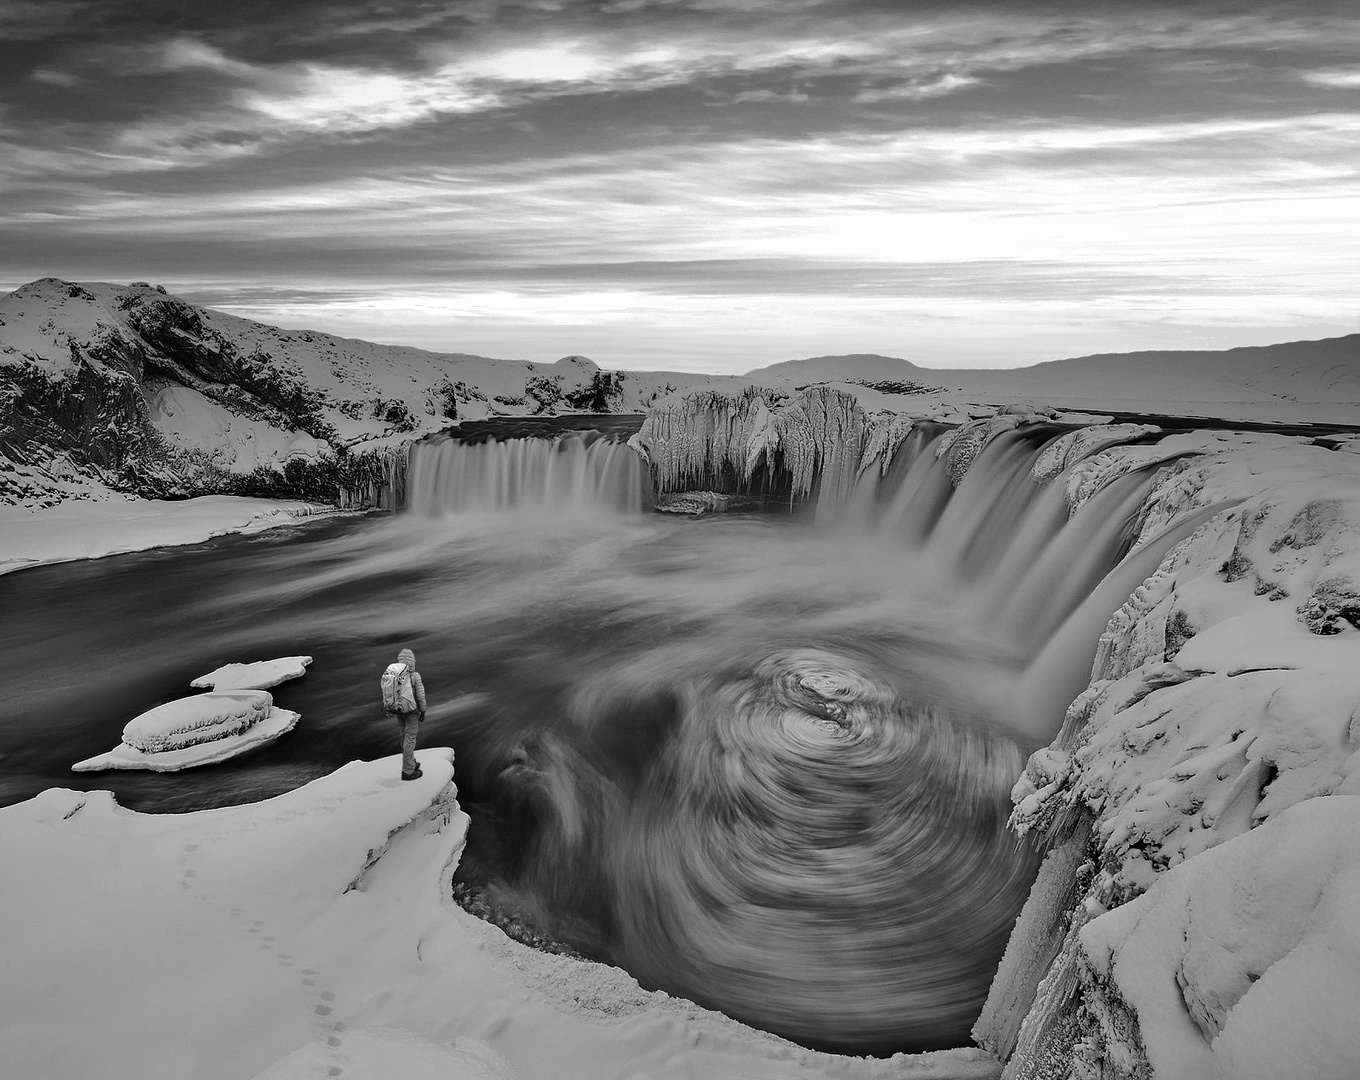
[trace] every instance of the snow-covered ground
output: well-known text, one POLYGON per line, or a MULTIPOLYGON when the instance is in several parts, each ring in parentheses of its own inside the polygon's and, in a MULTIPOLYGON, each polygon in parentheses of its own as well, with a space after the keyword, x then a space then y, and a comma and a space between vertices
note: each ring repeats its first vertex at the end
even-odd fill
POLYGON ((1064 729, 1051 746, 1035 754, 1015 791, 1014 827, 1062 847, 1076 842, 1081 869, 1046 863, 975 1035, 1012 1061, 1014 1077, 1053 1077, 1045 1062, 1076 1060, 1079 1075, 1237 1078, 1339 1080, 1360 1075, 1354 1004, 1360 985, 1360 906, 1355 900, 1360 861, 1355 825, 1360 814, 1360 455, 1277 435, 1176 436, 1156 446, 1113 447, 1088 459, 1088 472, 1109 474, 1161 450, 1198 444, 1195 455, 1168 462, 1144 507, 1145 534, 1194 507, 1240 498, 1171 552, 1110 622, 1100 642, 1090 686, 1069 708, 1064 729), (1023 956, 1058 953, 1047 981, 1023 973, 1023 956), (1017 1032, 1005 1015, 1012 1001, 1036 1002, 1017 1032))
MULTIPOLYGON (((1103 1076, 1353 1078, 1360 1074, 1353 1010, 1360 988, 1360 812, 1360 628, 1360 441, 1336 438, 1333 449, 1288 436, 1188 433, 1141 446, 1107 445, 1109 432, 1088 436, 1068 494, 1075 504, 1120 472, 1155 460, 1163 470, 1141 518, 1145 535, 1197 509, 1232 502, 1165 559, 1109 624, 1087 689, 1054 744, 1034 755, 1016 791, 1016 827, 1075 849, 1073 860, 1049 860, 1014 940, 1013 953, 1057 956, 1053 967, 1007 962, 979 1029, 980 1042, 1012 1060, 1008 1077, 1103 1076)), ((456 908, 446 891, 468 822, 455 804, 451 750, 423 750, 424 778, 401 784, 396 759, 355 764, 267 803, 180 815, 142 815, 118 808, 107 793, 55 790, 0 812, 0 924, 12 930, 0 961, 0 1075, 20 1077, 525 1077, 998 1077, 998 1059, 979 1050, 873 1062, 814 1054, 638 986, 618 970, 532 952, 456 908)), ((1356 422, 1354 368, 1321 351, 1315 363, 1254 354, 1241 368, 1162 355, 1139 374, 1107 362, 1024 373, 964 373, 945 390, 920 395, 840 382, 863 405, 962 423, 1007 398, 1072 410, 1210 414, 1273 422, 1356 422)), ((41 509, 0 505, 0 572, 286 524, 325 510, 311 503, 215 497, 172 502, 129 499, 104 492, 41 509)), ((206 329, 249 348, 301 358, 293 367, 322 389, 321 415, 350 440, 381 443, 398 435, 374 407, 398 399, 428 428, 443 423, 431 391, 451 358, 280 330, 206 313, 206 329)), ((228 411, 198 389, 177 383, 154 390, 148 404, 161 435, 236 470, 322 452, 315 438, 228 411)), ((31 286, 3 310, 8 359, 57 369, 70 362, 72 335, 99 336, 117 313, 112 295, 61 284, 62 304, 31 286)), ((577 359, 538 367, 461 356, 462 416, 535 409, 523 396, 532 376, 578 385, 592 370, 577 359)), ((887 385, 903 370, 872 357, 860 376, 887 385)), ((760 377, 790 387, 813 372, 794 367, 760 377)), ((660 373, 633 386, 651 396, 669 386, 660 373)), ((81 476, 56 477, 79 497, 81 476)))
POLYGON ((0 983, 0 1074, 29 1079, 88 1076, 109 1080, 296 1077, 605 1080, 632 1078, 982 1078, 999 1073, 989 1055, 969 1050, 887 1060, 840 1058, 807 1051, 660 993, 648 993, 617 969, 530 950, 453 905, 448 889, 469 822, 456 804, 452 750, 420 750, 423 778, 402 782, 399 757, 353 763, 296 791, 264 802, 179 815, 144 815, 119 808, 108 793, 53 789, 0 813, 0 847, 6 862, 0 897, 0 924, 9 928, 0 983))
POLYGON ((255 532, 336 511, 331 507, 306 502, 215 496, 176 501, 134 499, 108 493, 104 499, 71 500, 55 506, 39 508, 0 505, 0 574, 33 566, 159 547, 198 543, 222 534, 255 532))

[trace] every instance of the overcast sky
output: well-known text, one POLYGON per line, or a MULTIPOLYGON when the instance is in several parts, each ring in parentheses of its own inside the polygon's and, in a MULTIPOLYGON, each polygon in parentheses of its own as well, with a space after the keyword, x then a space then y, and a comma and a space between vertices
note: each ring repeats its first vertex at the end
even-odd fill
POLYGON ((265 321, 435 348, 541 360, 582 352, 608 367, 738 371, 776 361, 832 352, 882 352, 937 366, 1005 366, 1097 351, 1252 344, 1352 333, 1360 326, 1360 4, 935 4, 888 0, 387 0, 0 0, 0 289, 39 277, 159 283, 195 302, 265 321))

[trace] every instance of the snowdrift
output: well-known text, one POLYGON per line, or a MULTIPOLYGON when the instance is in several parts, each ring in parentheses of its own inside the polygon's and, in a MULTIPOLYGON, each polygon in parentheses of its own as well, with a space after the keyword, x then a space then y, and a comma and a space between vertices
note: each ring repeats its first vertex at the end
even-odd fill
POLYGON ((145 815, 122 809, 108 793, 52 789, 25 803, 0 810, 0 848, 7 858, 0 921, 24 931, 11 937, 0 993, 0 1058, 7 1074, 35 1080, 86 1075, 113 1080, 333 1076, 443 1076, 460 1080, 739 1077, 761 1080, 796 1078, 996 1077, 996 1061, 976 1049, 886 1061, 837 1058, 800 1049, 663 994, 647 992, 617 969, 531 951, 455 906, 448 893, 470 821, 457 805, 452 750, 420 750, 423 778, 402 783, 399 757, 354 763, 293 792, 264 802, 181 815, 145 815))

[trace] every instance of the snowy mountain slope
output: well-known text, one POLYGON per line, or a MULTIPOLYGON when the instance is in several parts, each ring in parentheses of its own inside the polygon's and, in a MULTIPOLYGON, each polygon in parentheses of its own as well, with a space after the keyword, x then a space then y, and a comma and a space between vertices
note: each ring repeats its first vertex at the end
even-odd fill
POLYGON ((0 498, 12 503, 58 501, 71 487, 72 473, 90 486, 153 496, 177 496, 220 492, 323 497, 346 483, 342 459, 351 452, 399 444, 459 420, 544 413, 637 411, 680 386, 705 384, 708 377, 605 372, 585 357, 568 356, 550 365, 382 345, 315 332, 287 330, 196 307, 149 285, 80 284, 47 278, 0 297, 0 458, 9 460, 0 477, 0 498), (281 491, 276 476, 292 464, 293 475, 281 491))

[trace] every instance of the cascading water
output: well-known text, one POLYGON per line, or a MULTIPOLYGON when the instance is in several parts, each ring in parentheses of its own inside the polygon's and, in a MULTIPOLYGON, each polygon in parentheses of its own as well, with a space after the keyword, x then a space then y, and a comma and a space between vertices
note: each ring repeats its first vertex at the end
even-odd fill
POLYGON ((964 1043, 1035 866, 1005 830, 1010 790, 1028 748, 1056 733, 1065 705, 1083 687, 1100 625, 1171 544, 1144 546, 1122 594, 1088 597, 1133 543, 1132 524, 1154 478, 1147 470, 1122 476, 1069 513, 1062 477, 1034 479, 1039 455, 1065 428, 1032 424, 1004 429, 962 450, 928 428, 903 440, 890 462, 869 462, 854 490, 838 481, 839 498, 819 497, 818 519, 854 517, 846 531, 788 528, 788 546, 765 573, 750 565, 740 587, 721 566, 695 569, 729 586, 720 601, 686 618, 673 596, 657 615, 681 628, 602 669, 573 692, 559 719, 501 737, 483 760, 505 764, 482 775, 514 837, 513 887, 581 948, 628 968, 642 980, 810 1045, 859 1052, 934 1048, 964 1043), (1044 646, 1061 632, 1066 643, 1055 657, 1044 646))
POLYGON ((460 874, 498 902, 593 956, 623 965, 644 981, 806 1044, 860 1053, 964 1045, 1035 866, 1005 829, 1010 789, 1028 749, 1050 738, 1085 679, 1101 625, 1181 532, 1123 556, 1150 474, 1130 472, 1070 511, 1064 473, 1036 478, 1036 463, 1058 428, 1025 423, 982 436, 921 426, 865 467, 849 493, 841 457, 835 483, 817 490, 824 527, 743 515, 697 522, 639 513, 647 467, 629 446, 588 438, 421 443, 411 450, 406 497, 417 512, 223 542, 202 553, 179 551, 14 575, 6 600, 17 631, 0 641, 0 670, 22 715, 0 728, 0 762, 32 771, 36 788, 0 772, 0 795, 69 782, 70 750, 43 736, 54 716, 81 717, 89 754, 107 747, 109 717, 147 708, 145 683, 181 695, 185 679, 249 649, 316 655, 308 677, 279 691, 307 720, 276 752, 185 780, 148 775, 98 779, 141 809, 184 809, 276 793, 351 759, 393 752, 356 675, 402 644, 415 648, 432 700, 421 744, 455 746, 460 794, 474 821, 460 874), (91 676, 73 688, 47 641, 55 621, 91 676), (88 619, 91 599, 139 620, 135 649, 114 619, 88 619))
POLYGON ((556 439, 516 438, 468 443, 446 436, 415 443, 410 450, 407 499, 409 507, 424 514, 521 509, 549 509, 579 513, 638 513, 643 507, 646 470, 638 454, 622 443, 572 433, 556 439))

